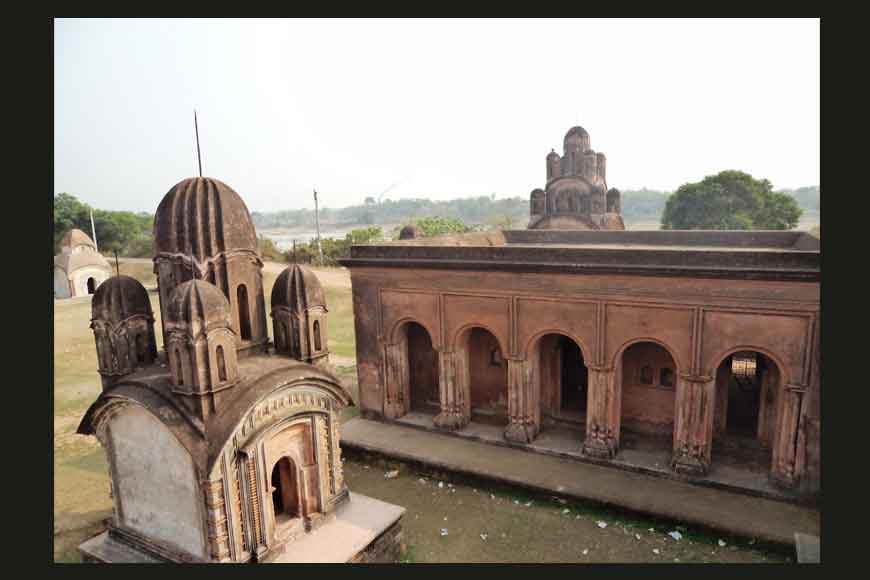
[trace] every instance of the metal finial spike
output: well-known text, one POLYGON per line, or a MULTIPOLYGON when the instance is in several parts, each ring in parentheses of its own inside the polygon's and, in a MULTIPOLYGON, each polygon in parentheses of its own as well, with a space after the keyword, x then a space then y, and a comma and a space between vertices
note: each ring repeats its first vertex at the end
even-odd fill
POLYGON ((199 171, 199 176, 202 177, 201 155, 200 150, 200 146, 198 132, 198 125, 196 111, 194 108, 195 128, 196 138, 197 152, 197 156, 199 171))

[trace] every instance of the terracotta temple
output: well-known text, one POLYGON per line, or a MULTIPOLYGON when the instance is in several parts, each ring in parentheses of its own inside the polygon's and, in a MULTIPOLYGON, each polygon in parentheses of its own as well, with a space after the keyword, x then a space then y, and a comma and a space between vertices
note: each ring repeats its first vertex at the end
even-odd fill
POLYGON ((564 138, 562 156, 552 150, 546 157, 546 189, 536 189, 531 192, 529 229, 625 230, 621 214, 621 194, 616 188, 608 189, 606 179, 606 156, 591 149, 589 133, 583 128, 577 125, 568 131, 564 138))
MULTIPOLYGON (((559 213, 560 179, 575 180, 579 153, 589 137, 573 129, 566 137, 567 162, 551 153, 550 188, 533 201, 532 229, 447 236, 356 246, 342 263, 350 269, 353 289, 360 406, 364 420, 401 423, 534 451, 778 496, 818 493, 820 485, 820 252, 818 240, 801 231, 589 231, 566 229, 534 229, 559 213)), ((618 213, 618 196, 611 203, 603 186, 603 156, 585 155, 582 181, 599 200, 565 205, 588 217, 618 213)))
POLYGON ((92 320, 103 390, 81 421, 79 433, 97 436, 108 456, 114 513, 108 530, 79 546, 86 559, 110 562, 226 562, 395 561, 400 544, 402 508, 349 492, 343 479, 338 424, 340 410, 354 402, 328 367, 327 305, 316 275, 304 266, 290 265, 277 279, 271 293, 271 317, 275 343, 269 342, 260 258, 251 217, 241 197, 227 185, 213 178, 189 178, 178 183, 165 195, 156 212, 154 270, 157 275, 163 347, 159 350, 149 292, 136 280, 127 276, 112 276, 97 288, 92 300, 92 320))

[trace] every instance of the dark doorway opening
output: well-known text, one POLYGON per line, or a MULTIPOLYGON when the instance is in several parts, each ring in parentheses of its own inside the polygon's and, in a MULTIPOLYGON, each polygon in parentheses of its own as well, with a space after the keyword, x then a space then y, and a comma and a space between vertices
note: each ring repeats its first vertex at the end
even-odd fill
POLYGON ((748 352, 733 354, 730 361, 731 377, 728 384, 728 396, 726 426, 726 433, 734 435, 752 437, 757 435, 761 397, 761 387, 764 370, 764 361, 753 353, 748 352))
POLYGON ((411 410, 416 411, 436 412, 440 411, 438 355, 434 349, 429 334, 423 326, 414 322, 410 322, 406 325, 410 398, 411 410))
POLYGON ((90 276, 87 280, 87 290, 88 294, 94 294, 96 287, 96 283, 94 278, 90 276))
POLYGON ((560 411, 571 413, 585 413, 587 408, 588 392, 588 372, 583 359, 582 353, 578 345, 573 340, 560 335, 558 347, 561 351, 561 392, 560 411))
POLYGON ((279 523, 283 520, 299 517, 299 507, 298 488, 296 478, 296 471, 292 461, 285 456, 275 464, 271 474, 272 498, 274 513, 279 523))

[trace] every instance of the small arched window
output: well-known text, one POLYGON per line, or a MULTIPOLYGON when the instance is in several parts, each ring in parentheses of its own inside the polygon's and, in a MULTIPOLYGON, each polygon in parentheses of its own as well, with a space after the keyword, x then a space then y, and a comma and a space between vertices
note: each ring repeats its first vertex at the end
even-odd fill
POLYGON ((320 329, 319 321, 315 320, 313 325, 314 345, 314 350, 319 352, 322 348, 320 329))
POLYGON ((180 347, 176 346, 174 350, 176 363, 175 367, 175 374, 176 382, 179 386, 184 384, 183 360, 183 356, 180 347))
POLYGON ((237 298, 238 316, 241 338, 244 340, 251 340, 251 326, 248 296, 246 285, 242 284, 237 287, 237 298))
POLYGON ((223 345, 218 345, 216 349, 216 355, 218 371, 219 381, 224 383, 227 379, 226 366, 223 345))
POLYGON ((136 338, 136 358, 139 363, 146 363, 148 354, 147 351, 147 345, 144 334, 139 334, 136 338))
POLYGON ((649 385, 653 384, 653 368, 648 365, 644 365, 640 370, 640 383, 642 384, 649 385))

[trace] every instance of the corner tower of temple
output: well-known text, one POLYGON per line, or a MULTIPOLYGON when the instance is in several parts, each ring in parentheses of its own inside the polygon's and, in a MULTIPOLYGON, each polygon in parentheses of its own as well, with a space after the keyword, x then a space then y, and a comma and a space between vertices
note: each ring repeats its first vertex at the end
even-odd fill
MULTIPOLYGON (((171 293, 180 285, 191 280, 204 280, 216 286, 230 303, 231 326, 236 338, 236 347, 240 355, 266 348, 268 336, 261 272, 263 265, 257 250, 256 233, 248 209, 237 192, 219 180, 206 177, 195 177, 183 180, 170 189, 157 208, 154 229, 155 245, 154 270, 157 275, 162 319, 167 319, 171 293)), ((166 327, 163 328, 164 345, 168 344, 166 327)))
POLYGON ((620 213, 620 192, 614 188, 608 190, 606 179, 606 159, 605 154, 593 151, 589 134, 583 127, 574 126, 566 134, 563 141, 563 152, 562 157, 552 149, 546 158, 546 189, 534 189, 530 196, 530 218, 528 229, 588 229, 592 230, 611 229, 625 230, 620 213))

